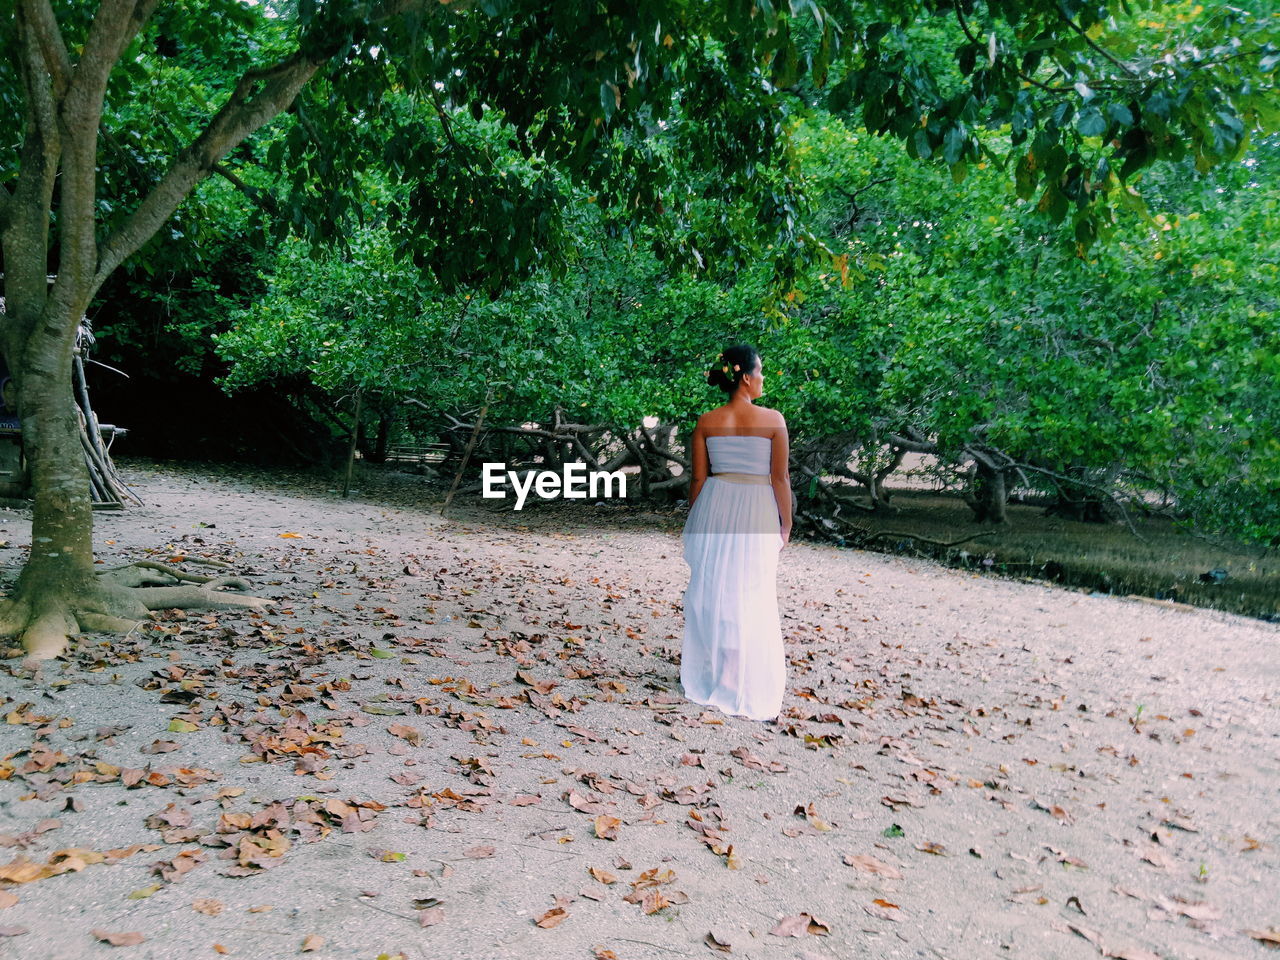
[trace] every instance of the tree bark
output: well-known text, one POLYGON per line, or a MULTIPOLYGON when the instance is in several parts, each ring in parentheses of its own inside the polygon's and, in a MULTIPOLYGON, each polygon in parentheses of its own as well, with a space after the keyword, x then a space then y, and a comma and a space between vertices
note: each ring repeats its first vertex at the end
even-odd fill
POLYGON ((979 523, 1004 524, 1008 522, 1007 508, 1008 494, 1007 471, 999 467, 994 467, 976 460, 970 474, 971 479, 970 487, 965 496, 966 501, 975 514, 975 521, 979 523))

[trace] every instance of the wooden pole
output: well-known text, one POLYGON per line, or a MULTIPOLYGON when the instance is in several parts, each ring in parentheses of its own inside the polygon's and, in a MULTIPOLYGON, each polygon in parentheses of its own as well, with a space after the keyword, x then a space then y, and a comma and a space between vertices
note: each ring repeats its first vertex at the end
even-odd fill
POLYGON ((487 391, 485 400, 463 454, 460 466, 440 511, 440 515, 443 516, 453 497, 459 485, 475 445, 493 393, 493 384, 491 383, 487 391))
POLYGON ((359 432, 362 400, 362 388, 357 386, 354 396, 355 403, 354 410, 354 415, 342 492, 342 498, 349 498, 350 487, 359 432))

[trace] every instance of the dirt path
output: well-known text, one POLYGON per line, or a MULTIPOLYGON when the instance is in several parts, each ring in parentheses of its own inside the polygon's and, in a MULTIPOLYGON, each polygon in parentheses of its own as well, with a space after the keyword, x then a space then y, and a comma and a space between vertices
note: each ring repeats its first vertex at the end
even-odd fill
MULTIPOLYGON (((282 957, 351 958, 759 958, 1230 958, 1274 956, 1257 936, 1280 927, 1280 710, 1280 630, 1260 622, 976 577, 884 556, 795 543, 782 553, 778 588, 789 657, 789 690, 779 725, 723 717, 681 700, 677 678, 685 568, 677 529, 640 516, 612 523, 613 508, 497 514, 473 505, 442 521, 408 480, 346 503, 319 486, 134 465, 125 469, 150 506, 98 518, 98 550, 107 560, 206 555, 235 563, 278 607, 265 617, 191 615, 123 640, 92 637, 36 684, 0 660, 6 724, 0 726, 0 877, 36 880, 0 883, 0 958, 282 957), (117 948, 93 932, 143 936, 117 948)), ((10 578, 28 540, 26 517, 0 513, 1 556, 10 578)))

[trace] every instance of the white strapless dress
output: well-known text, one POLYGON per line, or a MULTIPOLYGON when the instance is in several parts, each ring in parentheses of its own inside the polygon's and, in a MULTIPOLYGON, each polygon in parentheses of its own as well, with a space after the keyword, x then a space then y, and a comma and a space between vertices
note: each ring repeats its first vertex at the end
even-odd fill
POLYGON ((690 511, 682 534, 684 559, 690 568, 690 581, 684 595, 685 627, 681 655, 681 683, 687 699, 755 720, 771 720, 779 714, 785 690, 786 664, 777 604, 776 573, 782 541, 777 501, 771 485, 716 477, 717 473, 741 473, 769 477, 772 439, 754 436, 710 436, 706 440, 711 472, 690 511))

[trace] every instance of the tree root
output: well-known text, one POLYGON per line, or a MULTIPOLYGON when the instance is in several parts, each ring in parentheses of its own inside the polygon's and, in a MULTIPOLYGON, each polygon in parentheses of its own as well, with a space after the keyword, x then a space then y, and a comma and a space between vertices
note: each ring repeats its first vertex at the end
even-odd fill
POLYGON ((244 583, 233 578, 224 578, 209 584, 194 586, 182 586, 131 588, 131 592, 141 600, 148 610, 177 608, 186 609, 249 609, 258 610, 266 608, 271 602, 265 599, 233 592, 210 589, 214 583, 225 582, 244 583))
POLYGON ((40 663, 63 654, 71 636, 81 632, 128 634, 143 625, 149 611, 169 609, 262 610, 270 606, 271 600, 249 595, 250 583, 238 577, 225 575, 214 577, 194 575, 172 566, 149 560, 100 571, 91 585, 69 597, 55 591, 34 589, 0 602, 0 637, 19 637, 26 654, 22 667, 38 673, 40 663))
POLYGON ((207 583, 214 578, 189 573, 177 567, 155 561, 145 560, 106 569, 99 572, 99 577, 124 587, 136 587, 156 585, 166 585, 173 581, 203 584, 207 583), (145 571, 156 571, 149 574, 145 571))

